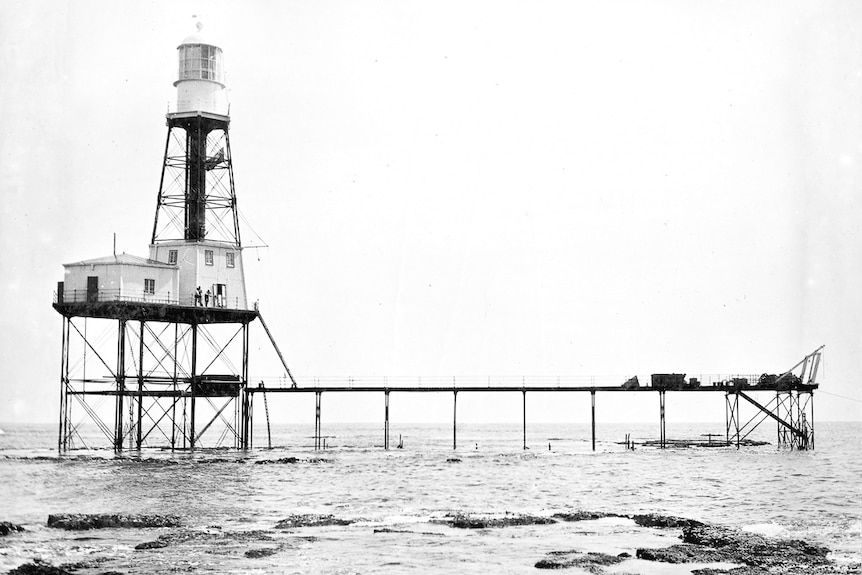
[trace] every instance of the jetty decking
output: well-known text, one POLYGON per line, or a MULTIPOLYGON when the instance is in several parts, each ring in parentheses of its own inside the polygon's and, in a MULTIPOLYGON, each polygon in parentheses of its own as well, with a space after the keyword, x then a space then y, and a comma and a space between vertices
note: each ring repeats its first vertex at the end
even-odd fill
POLYGON ((242 421, 247 436, 251 442, 252 415, 251 402, 255 394, 277 393, 298 394, 315 393, 315 420, 314 443, 315 449, 323 448, 321 427, 322 397, 324 393, 384 393, 384 449, 389 449, 389 396, 393 393, 451 393, 453 397, 453 449, 457 449, 457 399, 459 393, 522 393, 523 448, 527 449, 527 392, 580 393, 591 393, 591 444, 594 451, 596 442, 596 393, 657 393, 659 397, 659 447, 664 448, 670 444, 666 436, 665 397, 666 392, 725 393, 727 423, 726 444, 739 446, 760 422, 740 426, 738 397, 741 397, 756 407, 764 417, 772 417, 779 425, 779 443, 786 438, 790 446, 803 449, 813 448, 813 422, 800 415, 811 402, 817 383, 805 383, 789 371, 781 376, 707 376, 705 386, 701 378, 686 378, 681 373, 672 378, 660 377, 672 374, 654 374, 652 385, 642 386, 629 380, 620 385, 590 385, 562 383, 568 379, 581 380, 586 378, 539 378, 535 379, 559 379, 558 383, 537 383, 523 378, 520 385, 511 382, 512 378, 488 378, 485 385, 476 384, 475 378, 452 378, 449 384, 442 384, 443 378, 414 378, 376 378, 376 384, 366 379, 345 378, 341 383, 331 378, 302 385, 293 380, 290 386, 282 384, 249 386, 246 391, 249 398, 248 421, 242 421), (775 392, 774 406, 765 406, 751 397, 748 392, 775 392), (510 379, 508 384, 493 383, 499 379, 510 379), (803 394, 803 404, 799 403, 799 395, 803 394), (784 417, 775 413, 784 410, 784 417), (782 427, 788 433, 782 436, 782 427))

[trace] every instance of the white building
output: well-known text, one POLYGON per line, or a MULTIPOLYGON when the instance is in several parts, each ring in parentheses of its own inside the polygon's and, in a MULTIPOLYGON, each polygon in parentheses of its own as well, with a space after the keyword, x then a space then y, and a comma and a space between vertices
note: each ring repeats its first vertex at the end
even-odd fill
POLYGON ((139 301, 157 303, 177 303, 179 295, 178 266, 139 257, 123 253, 123 254, 65 264, 64 280, 62 290, 57 297, 64 302, 87 302, 91 303, 113 301, 139 301))
POLYGON ((209 306, 237 309, 247 309, 244 274, 240 249, 234 244, 209 240, 194 242, 178 240, 160 242, 150 246, 150 261, 162 262, 177 268, 178 274, 179 304, 184 305, 194 305, 194 295, 199 287, 203 296, 203 303, 206 304, 206 292, 210 293, 209 306))

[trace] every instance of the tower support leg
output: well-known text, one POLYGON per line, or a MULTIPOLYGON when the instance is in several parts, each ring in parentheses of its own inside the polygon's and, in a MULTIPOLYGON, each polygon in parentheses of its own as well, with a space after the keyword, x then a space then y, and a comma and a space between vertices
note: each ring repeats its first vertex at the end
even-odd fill
POLYGON ((138 379, 137 413, 136 432, 136 447, 139 451, 142 445, 143 409, 144 368, 143 366, 144 358, 144 344, 145 322, 141 320, 140 324, 139 337, 138 379))
POLYGON ((177 379, 178 365, 179 360, 177 355, 178 349, 179 326, 176 322, 174 325, 173 366, 173 374, 172 387, 174 396, 171 408, 171 450, 174 451, 176 446, 176 432, 177 428, 176 415, 176 406, 178 402, 178 381, 177 379))
POLYGON ((191 370, 191 393, 189 447, 193 451, 196 443, 195 414, 196 412, 196 398, 197 360, 198 324, 192 324, 192 347, 191 370))
POLYGON ((240 432, 239 442, 242 449, 247 450, 250 446, 251 425, 250 404, 250 394, 248 393, 249 353, 249 327, 247 323, 243 324, 242 377, 239 396, 240 404, 240 422, 239 426, 240 432))
POLYGON ((123 447, 124 431, 123 432, 124 423, 123 415, 124 407, 125 382, 126 330, 126 320, 120 319, 118 323, 118 351, 116 381, 117 394, 116 405, 116 425, 114 445, 115 450, 122 451, 123 447))
POLYGON ((67 439, 65 431, 67 426, 66 421, 66 407, 68 399, 68 394, 67 383, 68 377, 67 362, 69 341, 68 336, 68 318, 62 315, 62 340, 60 370, 60 391, 59 414, 58 443, 58 451, 63 451, 68 448, 67 439))

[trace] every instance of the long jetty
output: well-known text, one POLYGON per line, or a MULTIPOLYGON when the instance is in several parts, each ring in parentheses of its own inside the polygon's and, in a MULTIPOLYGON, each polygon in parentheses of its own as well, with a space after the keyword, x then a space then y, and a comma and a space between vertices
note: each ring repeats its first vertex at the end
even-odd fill
MULTIPOLYGON (((254 395, 278 393, 315 395, 314 449, 324 448, 321 422, 323 393, 382 393, 384 397, 383 445, 387 450, 390 446, 389 396, 393 393, 449 393, 453 394, 452 435, 453 449, 457 449, 457 402, 459 393, 522 393, 522 409, 523 447, 527 449, 527 392, 578 393, 591 393, 591 446, 596 449, 596 393, 657 393, 659 397, 659 445, 662 449, 668 445, 665 414, 665 399, 667 391, 695 393, 724 393, 726 398, 726 444, 740 446, 757 426, 768 418, 777 422, 779 444, 799 449, 813 449, 814 434, 813 419, 813 392, 820 386, 815 382, 822 346, 789 370, 779 375, 712 375, 686 378, 685 374, 653 374, 649 385, 643 385, 634 377, 614 385, 608 384, 610 377, 554 378, 486 378, 484 382, 477 378, 386 378, 312 378, 308 382, 293 376, 247 386, 250 404, 254 395), (756 408, 755 416, 743 424, 740 417, 739 398, 756 408), (765 391, 776 394, 769 402, 759 402, 748 394, 765 391)), ((252 409, 248 409, 248 420, 243 422, 248 439, 252 438, 252 409)))

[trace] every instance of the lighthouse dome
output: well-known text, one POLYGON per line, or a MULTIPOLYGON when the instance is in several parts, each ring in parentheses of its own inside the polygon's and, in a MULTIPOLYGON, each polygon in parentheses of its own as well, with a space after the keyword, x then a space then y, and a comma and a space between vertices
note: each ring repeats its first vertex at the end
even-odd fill
POLYGON ((181 45, 194 44, 203 44, 213 46, 218 46, 208 34, 204 34, 203 31, 204 26, 202 22, 198 21, 196 24, 197 31, 183 39, 181 45))

